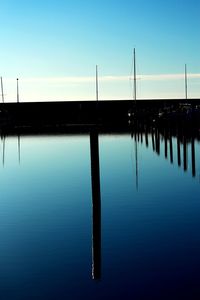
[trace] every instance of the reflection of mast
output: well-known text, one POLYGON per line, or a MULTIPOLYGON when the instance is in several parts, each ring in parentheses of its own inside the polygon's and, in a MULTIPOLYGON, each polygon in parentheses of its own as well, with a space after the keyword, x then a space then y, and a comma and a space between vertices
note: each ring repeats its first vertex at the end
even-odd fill
POLYGON ((20 135, 18 135, 18 160, 20 165, 21 157, 21 146, 20 139, 20 135))
POLYGON ((92 252, 93 256, 92 261, 92 278, 95 279, 100 279, 101 277, 101 207, 100 184, 100 179, 99 156, 98 133, 94 132, 90 132, 90 141, 91 163, 91 175, 92 183, 93 215, 93 225, 92 252))
MULTIPOLYGON (((2 154, 2 161, 4 167, 5 164, 5 159, 6 147, 5 143, 6 145, 6 136, 4 135, 2 136, 1 137, 3 146, 2 149, 3 147, 2 154)), ((18 134, 18 161, 20 165, 21 159, 21 148, 20 137, 18 134)))
POLYGON ((136 169, 136 188, 138 191, 138 151, 137 138, 135 141, 135 155, 136 169))
POLYGON ((3 136, 3 154, 2 159, 3 165, 4 167, 5 159, 5 136, 3 136))

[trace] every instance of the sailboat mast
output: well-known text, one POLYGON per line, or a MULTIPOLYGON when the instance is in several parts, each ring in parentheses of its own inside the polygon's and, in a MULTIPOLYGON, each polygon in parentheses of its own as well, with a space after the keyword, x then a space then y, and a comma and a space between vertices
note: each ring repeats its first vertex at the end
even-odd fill
POLYGON ((17 103, 19 103, 19 82, 18 84, 19 79, 17 77, 17 103))
POLYGON ((185 63, 185 97, 187 101, 188 95, 188 89, 187 76, 187 66, 185 63))
POLYGON ((136 89, 136 52, 134 47, 134 54, 133 52, 134 58, 134 100, 136 101, 137 92, 136 89))
POLYGON ((1 86, 2 100, 3 104, 4 102, 4 95, 3 84, 3 80, 1 76, 1 86))
POLYGON ((98 67, 96 64, 96 100, 98 101, 99 100, 99 96, 98 85, 98 67))

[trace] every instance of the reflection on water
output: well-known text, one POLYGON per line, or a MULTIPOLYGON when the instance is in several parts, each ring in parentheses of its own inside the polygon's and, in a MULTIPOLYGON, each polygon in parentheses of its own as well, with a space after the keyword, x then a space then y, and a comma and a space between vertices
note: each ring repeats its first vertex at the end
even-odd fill
MULTIPOLYGON (((5 161, 5 157, 6 147, 5 149, 6 145, 6 137, 4 134, 2 137, 1 135, 2 145, 2 162, 4 167, 5 161)), ((20 148, 21 146, 20 142, 20 138, 19 134, 17 138, 17 142, 18 150, 17 148, 18 156, 18 161, 20 165, 21 156, 20 152, 21 152, 20 148)))
POLYGON ((93 237, 92 242, 93 240, 92 251, 93 255, 92 274, 92 278, 95 279, 100 279, 101 275, 101 206, 100 185, 100 181, 99 158, 99 152, 98 133, 96 132, 91 132, 90 135, 90 139, 91 161, 91 167, 92 189, 92 196, 93 216, 92 214, 93 222, 93 237))
POLYGON ((104 135, 94 131, 87 135, 29 136, 1 136, 2 162, 1 174, 0 233, 1 240, 0 251, 0 294, 3 299, 83 299, 101 299, 110 297, 114 299, 183 299, 199 293, 200 241, 199 231, 200 227, 199 174, 198 137, 184 132, 155 128, 137 128, 132 132, 120 135, 104 135))
MULTIPOLYGON (((166 159, 170 158, 169 159, 172 164, 175 163, 174 160, 174 151, 177 151, 177 163, 180 168, 182 164, 182 160, 181 157, 183 157, 183 167, 184 171, 187 171, 188 167, 188 148, 190 148, 191 149, 190 154, 190 158, 192 170, 192 176, 195 177, 196 175, 195 149, 195 139, 193 135, 191 136, 187 136, 183 134, 185 133, 180 133, 175 136, 173 136, 172 132, 165 129, 165 131, 161 133, 160 133, 158 129, 153 128, 151 133, 152 137, 152 148, 159 156, 160 154, 160 143, 164 141, 164 154, 166 159), (174 138, 174 142, 173 144, 173 140, 174 138), (182 152, 181 150, 182 147, 182 152)), ((146 134, 146 144, 148 148, 148 137, 146 134)))

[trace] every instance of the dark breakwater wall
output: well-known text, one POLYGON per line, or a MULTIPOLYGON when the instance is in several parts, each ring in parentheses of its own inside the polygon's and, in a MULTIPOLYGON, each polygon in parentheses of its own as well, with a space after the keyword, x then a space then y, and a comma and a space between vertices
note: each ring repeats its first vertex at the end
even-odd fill
POLYGON ((52 128, 65 126, 92 125, 97 124, 107 126, 119 126, 127 124, 129 121, 128 115, 134 114, 141 119, 153 119, 155 115, 167 109, 172 111, 176 111, 180 105, 185 103, 189 104, 193 107, 200 106, 200 99, 183 100, 179 99, 173 100, 137 100, 137 102, 130 100, 95 101, 85 101, 51 102, 31 102, 9 103, 0 103, 0 128, 6 128, 10 130, 18 128, 46 128, 44 127, 52 128))
POLYGON ((0 110, 3 112, 4 116, 9 118, 11 125, 20 126, 35 126, 58 125, 67 124, 65 125, 76 124, 93 124, 97 122, 122 122, 127 116, 127 112, 131 106, 131 101, 104 101, 100 102, 92 101, 70 101, 66 102, 36 102, 6 103, 0 104, 0 110))

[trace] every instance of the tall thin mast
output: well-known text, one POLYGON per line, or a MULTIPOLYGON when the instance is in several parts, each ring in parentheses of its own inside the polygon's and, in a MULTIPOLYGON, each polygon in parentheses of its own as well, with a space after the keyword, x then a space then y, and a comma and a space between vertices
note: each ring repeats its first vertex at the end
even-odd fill
POLYGON ((1 88, 2 100, 3 104, 4 102, 4 95, 3 84, 3 80, 1 76, 1 88))
POLYGON ((17 78, 17 103, 19 103, 19 78, 17 78))
POLYGON ((185 97, 187 101, 188 96, 188 92, 187 87, 188 86, 187 79, 187 66, 185 63, 185 97))
POLYGON ((19 84, 18 83, 19 79, 17 77, 17 103, 19 103, 19 84))
POLYGON ((134 100, 136 101, 137 92, 136 89, 136 52, 134 47, 134 54, 133 52, 134 56, 134 100))
POLYGON ((99 92, 98 89, 98 67, 96 64, 96 99, 98 102, 99 99, 99 97, 98 92, 99 92))

